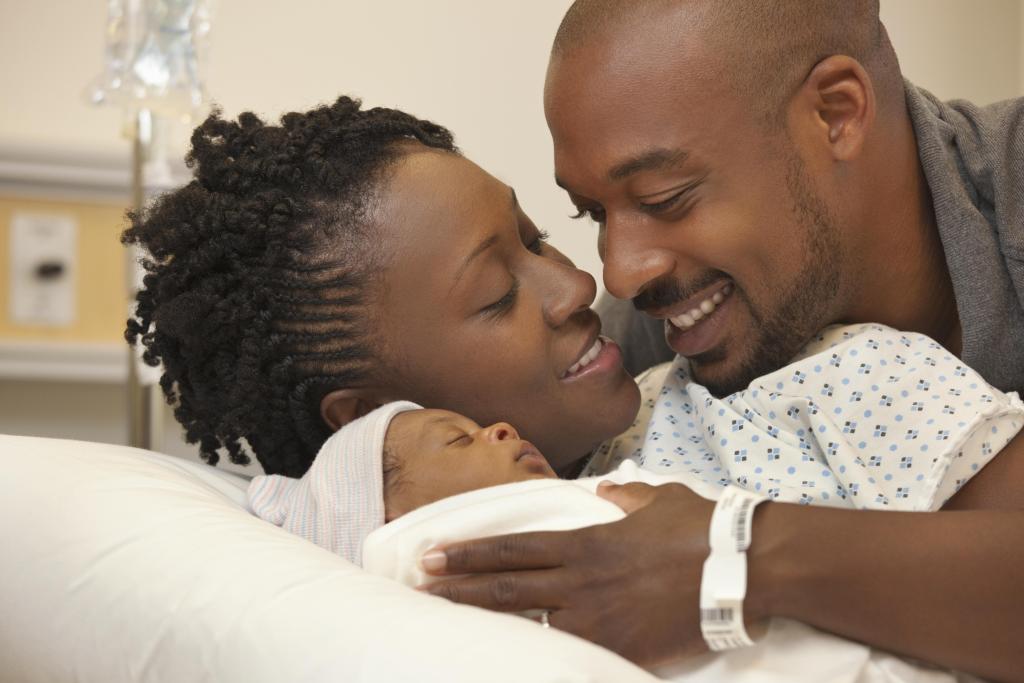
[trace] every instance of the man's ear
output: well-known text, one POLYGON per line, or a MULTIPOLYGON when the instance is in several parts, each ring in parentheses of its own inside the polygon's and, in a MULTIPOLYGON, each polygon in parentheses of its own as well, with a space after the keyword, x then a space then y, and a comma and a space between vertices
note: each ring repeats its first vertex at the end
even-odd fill
POLYGON ((320 413, 323 420, 332 431, 336 431, 350 422, 367 414, 384 403, 369 395, 365 390, 340 389, 330 392, 324 396, 320 403, 320 413))
POLYGON ((859 62, 851 57, 842 55, 833 55, 819 62, 806 78, 799 96, 812 111, 815 136, 829 147, 829 152, 834 159, 841 161, 853 160, 861 154, 868 134, 875 121, 877 104, 875 90, 869 74, 859 62))

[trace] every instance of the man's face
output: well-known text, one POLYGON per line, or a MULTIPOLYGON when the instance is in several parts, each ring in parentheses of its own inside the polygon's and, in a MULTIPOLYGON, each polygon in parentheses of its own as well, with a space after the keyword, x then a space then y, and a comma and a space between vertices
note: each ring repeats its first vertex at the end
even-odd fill
POLYGON ((753 378, 784 365, 815 332, 834 319, 840 280, 840 237, 836 222, 782 124, 773 134, 751 94, 732 92, 714 62, 701 57, 699 43, 689 49, 658 49, 659 45, 675 45, 675 37, 651 35, 644 41, 600 40, 552 60, 546 86, 545 109, 554 144, 556 179, 581 211, 596 221, 606 289, 616 297, 633 300, 638 309, 665 321, 668 345, 691 361, 695 377, 719 396, 745 387, 753 378))

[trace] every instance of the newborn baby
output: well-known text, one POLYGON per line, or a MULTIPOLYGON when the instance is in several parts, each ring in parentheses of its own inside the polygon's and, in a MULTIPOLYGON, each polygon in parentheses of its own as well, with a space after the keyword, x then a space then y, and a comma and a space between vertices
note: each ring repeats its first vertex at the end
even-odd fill
POLYGON ((381 407, 343 427, 326 442, 302 480, 276 475, 254 477, 248 491, 248 506, 254 514, 362 565, 362 542, 371 531, 418 508, 455 495, 501 484, 557 478, 547 461, 531 443, 520 439, 514 428, 503 422, 483 428, 464 416, 442 410, 428 410, 409 402, 394 402, 381 407))

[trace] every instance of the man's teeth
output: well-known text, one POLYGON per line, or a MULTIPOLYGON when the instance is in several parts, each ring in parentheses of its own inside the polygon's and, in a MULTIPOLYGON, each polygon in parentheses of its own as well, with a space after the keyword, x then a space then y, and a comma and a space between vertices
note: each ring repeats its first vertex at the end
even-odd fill
POLYGON ((710 297, 701 301, 698 306, 689 311, 669 319, 672 324, 678 328, 685 330, 689 329, 695 326, 700 320, 709 315, 717 308, 732 291, 732 285, 728 284, 710 297))
POLYGON ((603 346, 603 340, 599 336, 592 346, 583 355, 576 363, 571 366, 565 374, 566 376, 574 374, 591 363, 599 354, 603 346))

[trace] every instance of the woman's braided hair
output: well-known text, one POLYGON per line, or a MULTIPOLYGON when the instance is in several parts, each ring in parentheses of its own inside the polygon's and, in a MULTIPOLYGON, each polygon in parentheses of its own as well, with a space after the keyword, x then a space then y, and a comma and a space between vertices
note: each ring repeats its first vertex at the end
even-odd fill
POLYGON ((195 176, 188 185, 158 198, 145 212, 128 214, 131 222, 121 241, 143 247, 145 275, 133 319, 127 321, 126 340, 143 345, 145 362, 164 365, 160 385, 190 443, 199 443, 203 459, 216 465, 223 450, 233 463, 248 464, 246 442, 267 473, 302 476, 330 431, 320 418, 319 402, 329 390, 364 386, 376 369, 372 352, 371 285, 382 258, 375 247, 368 212, 386 171, 416 141, 430 148, 457 152, 451 134, 441 126, 389 109, 362 110, 360 101, 341 96, 333 105, 282 116, 279 126, 267 125, 252 113, 244 113, 235 121, 225 120, 216 111, 193 133, 187 161, 195 176))

